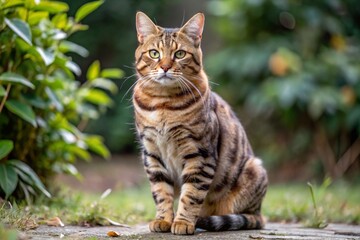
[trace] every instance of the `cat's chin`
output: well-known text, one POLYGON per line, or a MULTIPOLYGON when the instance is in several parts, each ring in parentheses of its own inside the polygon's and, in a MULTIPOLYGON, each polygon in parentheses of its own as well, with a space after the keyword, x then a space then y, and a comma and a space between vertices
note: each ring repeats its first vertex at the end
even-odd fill
POLYGON ((172 78, 168 77, 162 77, 160 78, 154 80, 154 81, 164 86, 174 86, 176 84, 176 80, 172 78))

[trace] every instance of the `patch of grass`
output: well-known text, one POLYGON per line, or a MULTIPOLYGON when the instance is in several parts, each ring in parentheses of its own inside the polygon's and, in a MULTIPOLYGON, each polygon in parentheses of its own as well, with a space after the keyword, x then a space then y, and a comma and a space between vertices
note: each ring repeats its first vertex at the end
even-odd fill
POLYGON ((317 221, 324 222, 336 222, 352 224, 360 224, 360 204, 359 206, 360 193, 358 185, 350 185, 342 182, 338 182, 325 188, 318 186, 313 186, 313 193, 316 204, 316 211, 314 208, 314 200, 306 183, 302 184, 276 185, 270 186, 262 208, 263 210, 263 214, 267 217, 269 221, 288 222, 301 222, 308 226, 313 224, 317 221), (315 213, 318 218, 313 217, 315 213))
POLYGON ((41 224, 46 224, 48 220, 58 216, 65 225, 81 225, 85 226, 104 225, 110 225, 109 220, 122 224, 134 224, 142 222, 147 222, 155 216, 155 208, 148 185, 144 185, 138 188, 128 189, 111 193, 109 192, 105 195, 81 192, 64 188, 60 191, 51 199, 44 198, 40 199, 31 206, 26 206, 24 202, 11 208, 0 208, 0 223, 14 228, 26 230, 32 227, 27 226, 29 222, 41 224))
POLYGON ((10 208, 3 203, 0 207, 0 226, 7 228, 12 227, 17 229, 26 230, 35 228, 38 226, 37 224, 36 217, 30 212, 26 210, 28 209, 21 207, 19 207, 15 204, 10 208))
POLYGON ((146 183, 140 187, 131 189, 127 189, 123 191, 118 191, 111 194, 106 200, 113 208, 113 210, 119 214, 120 221, 129 224, 134 224, 142 222, 147 222, 153 219, 155 215, 155 205, 153 201, 149 185, 146 183))

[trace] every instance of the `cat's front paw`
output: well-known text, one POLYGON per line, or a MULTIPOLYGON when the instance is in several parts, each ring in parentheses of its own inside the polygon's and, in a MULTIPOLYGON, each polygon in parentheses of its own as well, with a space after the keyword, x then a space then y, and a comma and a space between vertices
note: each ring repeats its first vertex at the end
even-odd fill
POLYGON ((155 220, 151 222, 150 221, 149 227, 151 232, 170 232, 171 227, 171 223, 163 220, 155 220))
POLYGON ((194 234, 195 230, 195 225, 185 221, 174 221, 171 227, 171 231, 173 234, 180 235, 190 235, 194 234))

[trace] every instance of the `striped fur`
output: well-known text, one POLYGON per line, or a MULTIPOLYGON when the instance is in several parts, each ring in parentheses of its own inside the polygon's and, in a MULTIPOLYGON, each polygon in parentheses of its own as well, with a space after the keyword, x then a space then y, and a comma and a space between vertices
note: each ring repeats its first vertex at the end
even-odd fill
POLYGON ((138 79, 134 88, 133 99, 136 129, 142 148, 142 156, 144 167, 150 182, 152 194, 156 205, 156 219, 150 223, 150 230, 156 232, 165 232, 170 231, 175 234, 193 234, 196 227, 211 231, 215 231, 262 228, 265 224, 260 212, 262 202, 267 188, 267 175, 259 159, 255 157, 244 130, 231 108, 220 96, 210 90, 207 77, 203 69, 200 44, 205 17, 200 13, 191 18, 182 28, 167 29, 157 26, 143 13, 138 12, 136 22, 139 45, 135 53, 138 79), (179 196, 178 210, 174 213, 174 201, 179 196))

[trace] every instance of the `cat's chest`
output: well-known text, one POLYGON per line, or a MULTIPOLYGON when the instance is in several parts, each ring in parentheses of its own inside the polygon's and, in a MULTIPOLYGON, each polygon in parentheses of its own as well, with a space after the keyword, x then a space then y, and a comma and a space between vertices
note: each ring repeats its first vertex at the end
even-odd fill
POLYGON ((169 133, 169 127, 164 121, 161 129, 160 127, 154 136, 155 143, 162 159, 165 164, 168 173, 174 181, 175 185, 179 185, 181 181, 182 162, 179 155, 179 144, 177 140, 169 133))
POLYGON ((176 184, 180 182, 182 166, 181 155, 179 151, 181 148, 180 144, 178 140, 185 134, 186 136, 185 123, 181 123, 181 118, 175 119, 173 113, 173 117, 169 117, 163 113, 156 111, 147 115, 147 122, 142 129, 142 135, 144 136, 142 142, 143 146, 147 149, 156 151, 161 158, 164 163, 169 174, 176 184))

